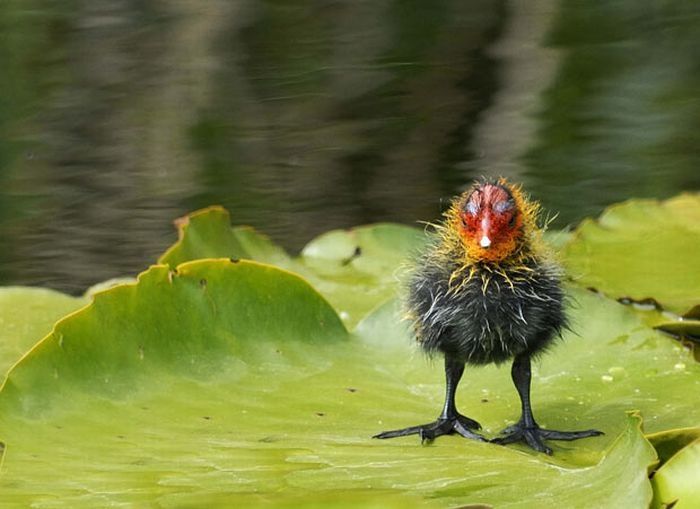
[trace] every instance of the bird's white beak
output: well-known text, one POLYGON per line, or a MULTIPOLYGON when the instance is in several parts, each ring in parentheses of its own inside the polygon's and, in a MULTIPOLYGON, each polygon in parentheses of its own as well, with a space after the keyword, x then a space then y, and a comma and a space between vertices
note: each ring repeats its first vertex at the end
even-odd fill
POLYGON ((483 248, 487 248, 491 245, 491 241, 489 237, 485 235, 483 235, 480 241, 480 246, 483 248))

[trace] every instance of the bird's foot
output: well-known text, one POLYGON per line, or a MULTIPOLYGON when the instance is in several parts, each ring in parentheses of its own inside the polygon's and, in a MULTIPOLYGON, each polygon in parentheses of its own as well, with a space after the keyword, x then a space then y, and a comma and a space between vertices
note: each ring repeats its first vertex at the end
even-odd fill
POLYGON ((526 426, 521 421, 502 431, 500 436, 491 440, 492 443, 504 445, 516 442, 523 442, 538 452, 543 452, 549 455, 552 455, 552 449, 545 445, 544 440, 561 440, 570 441, 590 437, 598 436, 605 433, 593 429, 581 431, 557 431, 540 428, 538 425, 526 426))
POLYGON ((460 414, 457 414, 449 417, 440 417, 435 422, 390 431, 386 431, 373 436, 373 438, 384 439, 406 436, 415 434, 419 435, 423 443, 431 441, 440 436, 457 433, 463 437, 485 442, 487 440, 479 434, 472 431, 472 429, 481 429, 481 425, 476 421, 460 414))

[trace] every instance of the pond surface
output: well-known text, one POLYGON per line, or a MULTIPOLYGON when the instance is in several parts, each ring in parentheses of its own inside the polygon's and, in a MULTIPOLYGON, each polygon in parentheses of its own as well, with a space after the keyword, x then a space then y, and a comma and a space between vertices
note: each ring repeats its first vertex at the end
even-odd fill
POLYGON ((700 3, 624 0, 593 2, 558 0, 503 2, 491 0, 265 0, 91 1, 2 0, 0 18, 0 284, 44 285, 78 294, 94 282, 143 270, 175 239, 172 219, 215 202, 230 209, 235 223, 252 224, 294 253, 314 236, 329 229, 379 221, 413 223, 438 219, 450 197, 481 175, 504 175, 520 182, 557 217, 555 226, 575 225, 583 216, 597 214, 605 205, 631 197, 667 197, 700 185, 700 3))

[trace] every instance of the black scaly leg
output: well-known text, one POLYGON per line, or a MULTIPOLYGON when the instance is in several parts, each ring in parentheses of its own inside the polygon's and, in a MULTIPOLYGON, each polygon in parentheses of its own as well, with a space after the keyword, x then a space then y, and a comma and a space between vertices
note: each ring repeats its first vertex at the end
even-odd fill
POLYGON ((457 387, 464 371, 465 362, 456 360, 446 356, 445 361, 446 387, 445 403, 442 412, 436 421, 429 423, 391 431, 387 431, 377 434, 373 438, 383 439, 418 434, 423 442, 430 441, 442 435, 457 433, 464 437, 482 441, 486 440, 480 435, 470 430, 482 428, 479 423, 458 413, 455 402, 455 395, 457 387))
POLYGON ((551 430, 540 428, 534 419, 532 412, 530 400, 531 368, 530 358, 528 354, 521 354, 514 359, 511 372, 513 381, 520 397, 522 408, 522 414, 520 420, 515 424, 505 429, 500 437, 493 439, 492 442, 504 445, 515 442, 522 441, 537 451, 551 455, 553 450, 544 444, 545 439, 569 441, 603 434, 602 432, 592 429, 583 431, 569 432, 551 430))

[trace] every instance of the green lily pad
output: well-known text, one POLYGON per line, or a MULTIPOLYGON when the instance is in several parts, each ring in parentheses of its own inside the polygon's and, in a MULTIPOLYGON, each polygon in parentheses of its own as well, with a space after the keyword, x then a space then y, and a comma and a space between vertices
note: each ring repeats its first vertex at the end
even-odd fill
POLYGON ((654 326, 658 329, 680 337, 697 341, 700 341, 700 320, 677 320, 673 321, 667 321, 654 326))
POLYGON ((700 304, 699 304, 695 306, 689 311, 683 315, 683 318, 690 320, 700 320, 700 304))
POLYGON ((700 458, 698 446, 700 442, 700 427, 694 427, 666 431, 649 435, 648 438, 656 450, 659 457, 659 464, 652 477, 652 482, 654 489, 654 499, 651 506, 661 508, 670 506, 675 502, 677 507, 697 507, 700 502, 700 493, 697 488, 700 484, 698 474, 700 470, 700 458))
POLYGON ((293 259, 281 248, 272 243, 268 238, 249 227, 231 227, 229 213, 221 207, 215 206, 194 212, 177 221, 179 239, 158 261, 173 267, 183 262, 199 259, 228 257, 255 260, 287 269, 303 276, 322 294, 327 298, 338 312, 346 325, 352 327, 377 305, 395 295, 404 263, 426 240, 425 234, 419 229, 395 224, 378 224, 328 232, 311 241, 303 250, 299 258, 293 259))
POLYGON ((346 230, 335 230, 322 235, 308 243, 302 251, 299 262, 303 266, 300 270, 322 294, 326 295, 343 318, 351 325, 355 323, 375 307, 390 298, 394 297, 406 272, 407 263, 426 242, 426 234, 415 228, 394 224, 380 223, 346 230))
MULTIPOLYGON (((415 437, 379 442, 368 437, 381 430, 429 421, 436 416, 443 400, 442 366, 417 355, 394 299, 404 264, 427 240, 421 230, 387 223, 328 233, 310 242, 296 260, 251 228, 231 228, 228 213, 217 206, 192 214, 180 222, 180 240, 160 258, 172 268, 188 259, 226 258, 185 263, 176 270, 156 265, 140 277, 139 282, 89 294, 96 297, 92 305, 56 324, 55 330, 15 365, 0 393, 0 437, 7 444, 0 482, 4 504, 82 507, 155 504, 164 507, 231 506, 318 507, 444 507, 480 504, 500 507, 646 507, 651 500, 651 485, 646 476, 657 455, 642 434, 640 414, 663 462, 655 473, 656 503, 687 492, 682 468, 666 468, 693 447, 683 429, 700 423, 700 412, 687 394, 700 386, 700 369, 684 348, 651 330, 634 311, 602 296, 574 289, 574 328, 535 368, 532 397, 539 423, 561 429, 600 428, 606 436, 571 443, 553 443, 554 459, 535 454, 521 446, 503 447, 446 437, 422 448, 415 437), (363 319, 349 338, 337 312, 302 279, 281 269, 236 259, 256 259, 300 274, 321 292, 349 326, 363 319)), ((494 366, 467 370, 458 397, 461 410, 484 424, 484 432, 489 438, 518 417, 519 405, 507 368, 494 366)), ((568 241, 567 253, 587 235, 583 226, 568 241)), ((610 229, 631 220, 625 214, 611 215, 610 229)), ((21 355, 16 351, 7 354, 8 366, 21 355)), ((34 343, 27 333, 21 351, 34 343)))
POLYGON ((700 305, 697 305, 681 317, 674 317, 670 320, 667 318, 654 324, 654 327, 658 329, 683 339, 692 341, 696 344, 700 345, 700 305))
POLYGON ((646 436, 657 452, 659 459, 659 467, 664 464, 679 451, 700 438, 700 427, 691 427, 659 432, 646 436))
POLYGON ((359 227, 347 230, 333 230, 314 239, 304 247, 301 254, 302 260, 307 266, 312 267, 322 274, 337 275, 344 266, 357 273, 380 278, 391 277, 405 262, 407 258, 415 254, 426 243, 426 236, 420 229, 391 223, 378 223, 372 225, 359 227))
POLYGON ((565 260, 569 272, 579 284, 597 289, 615 298, 625 297, 637 301, 653 299, 669 310, 681 313, 700 303, 700 273, 697 256, 700 251, 700 194, 685 194, 663 202, 648 200, 633 200, 610 207, 596 220, 584 220, 576 230, 572 240, 565 249, 565 260))
POLYGON ((0 289, 0 377, 4 376, 8 369, 40 338, 47 334, 56 320, 88 303, 88 299, 84 297, 72 297, 49 289, 20 287, 6 287, 0 289))
POLYGON ((159 258, 158 263, 165 264, 175 267, 183 262, 206 258, 222 258, 249 259, 271 264, 286 268, 290 267, 292 261, 285 251, 273 243, 269 238, 250 227, 242 226, 231 228, 229 212, 219 206, 212 206, 194 212, 175 221, 178 231, 178 241, 174 244, 159 258))
MULTIPOLYGON (((518 447, 504 447, 445 436, 426 448, 414 436, 382 442, 368 438, 383 429, 431 420, 439 411, 443 390, 441 365, 417 354, 391 300, 364 319, 351 337, 327 302, 297 276, 266 265, 225 260, 189 261, 173 272, 159 265, 141 275, 137 285, 124 285, 96 294, 91 305, 59 322, 53 331, 13 368, 0 394, 0 435, 7 446, 0 481, 3 503, 20 507, 90 507, 114 505, 174 507, 348 507, 360 504, 376 507, 444 507, 485 504, 501 507, 578 507, 605 506, 646 507, 652 497, 647 471, 656 454, 640 432, 640 418, 625 412, 639 408, 650 432, 697 423, 700 412, 687 396, 700 381, 700 367, 688 361, 688 353, 644 325, 628 308, 589 292, 575 291, 574 333, 535 366, 533 397, 538 420, 545 426, 574 429, 598 427, 607 435, 571 443, 554 443, 554 458, 518 447)), ((463 412, 481 421, 488 437, 518 417, 519 404, 506 366, 468 369, 457 399, 463 412)))
POLYGON ((654 499, 651 507, 658 508, 673 507, 677 509, 688 509, 700 507, 700 439, 697 439, 671 457, 660 469, 656 471, 652 479, 654 490, 654 499))

